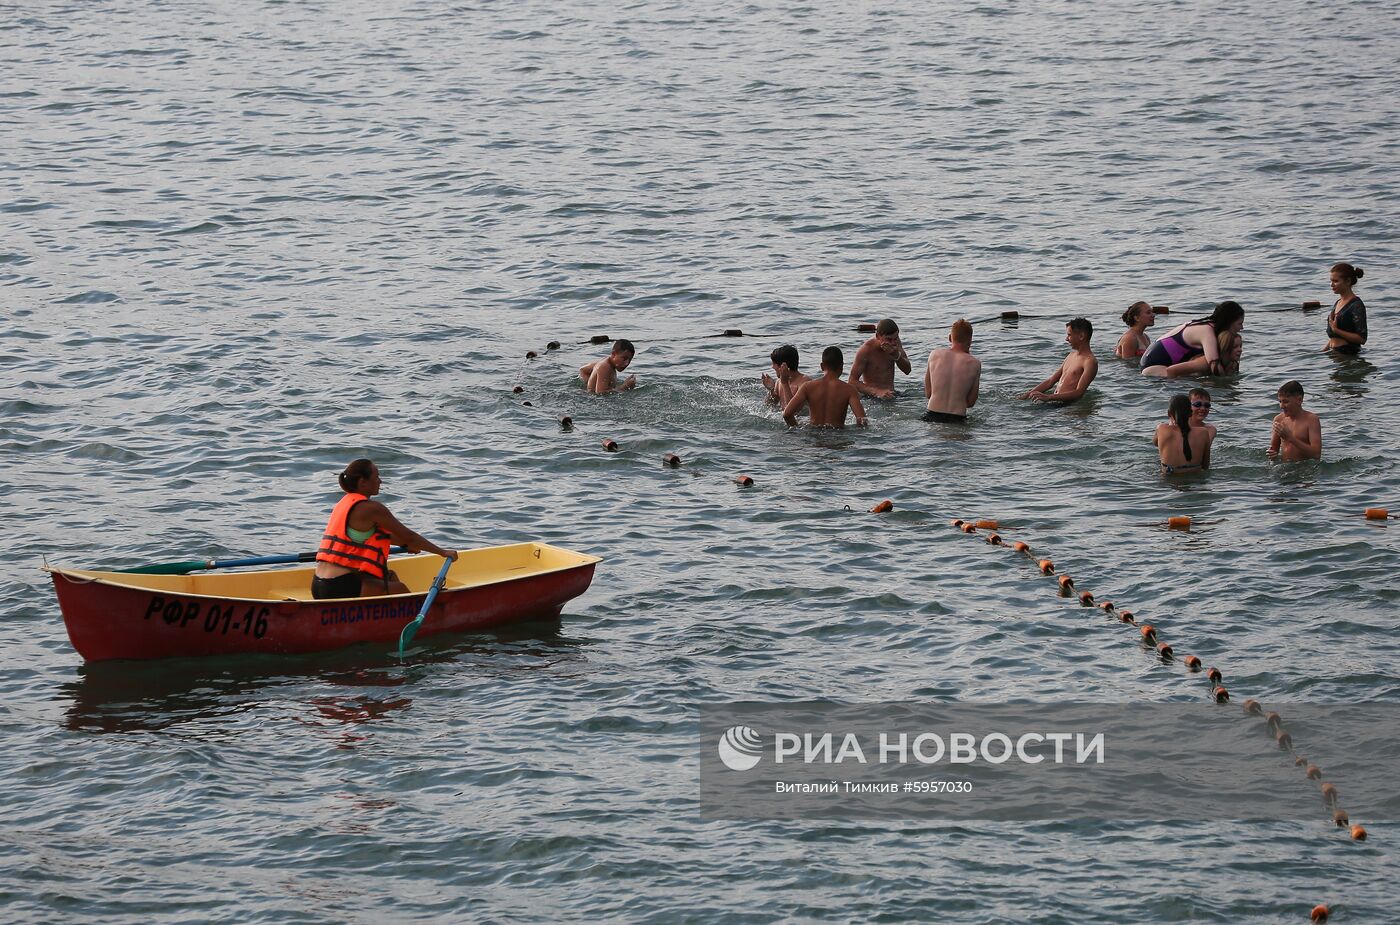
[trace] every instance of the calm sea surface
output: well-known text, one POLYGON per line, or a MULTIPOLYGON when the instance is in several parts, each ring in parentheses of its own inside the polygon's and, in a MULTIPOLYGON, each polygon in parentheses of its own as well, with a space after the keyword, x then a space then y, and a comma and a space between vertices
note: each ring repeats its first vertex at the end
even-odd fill
MULTIPOLYGON (((697 706, 730 701, 1203 701, 1209 686, 1135 645, 1133 634, 1062 598, 1027 563, 946 526, 948 516, 992 517, 1095 591, 1152 618, 1178 647, 1221 667, 1236 701, 1400 701, 1397 528, 1361 519, 1366 506, 1397 508, 1396 348, 1400 16, 1392 3, 883 4, 602 3, 176 3, 11 5, 0 20, 0 442, 6 551, 0 585, 5 671, 0 678, 0 919, 18 922, 846 921, 1299 923, 1323 900, 1351 921, 1395 921, 1395 832, 1372 807, 1348 806, 1373 837, 1353 844, 1320 808, 1314 823, 1158 822, 828 824, 706 821, 699 816, 697 706), (302 551, 317 541, 345 461, 363 454, 381 464, 387 504, 407 523, 448 546, 543 540, 605 556, 592 589, 554 626, 435 640, 405 666, 373 648, 294 659, 85 665, 70 646, 42 562, 91 565, 302 551), (856 323, 895 317, 918 367, 958 316, 981 322, 1012 309, 1021 322, 976 324, 984 392, 967 429, 921 423, 917 375, 858 432, 787 431, 756 385, 771 348, 792 341, 810 373, 824 345, 859 346, 856 323), (1167 483, 1147 442, 1173 388, 1110 358, 1125 306, 1146 298, 1183 320, 1228 297, 1247 307, 1243 375, 1211 385, 1220 435, 1209 477, 1167 483), (1326 272, 1336 259, 1362 265, 1373 340, 1358 359, 1321 354, 1326 272), (1087 399, 1066 409, 1015 402, 1063 356, 1064 319, 1091 317, 1102 370, 1087 399), (1265 457, 1276 386, 1299 378, 1325 429, 1322 462, 1279 467, 1265 457), (590 399, 572 379, 594 333, 636 341, 636 393, 590 399), (1191 533, 1164 529, 1170 514, 1195 518, 1191 533)), ((1171 818, 1147 793, 1123 793, 1126 818, 1171 818)), ((1298 741, 1325 766, 1329 742, 1298 741)))

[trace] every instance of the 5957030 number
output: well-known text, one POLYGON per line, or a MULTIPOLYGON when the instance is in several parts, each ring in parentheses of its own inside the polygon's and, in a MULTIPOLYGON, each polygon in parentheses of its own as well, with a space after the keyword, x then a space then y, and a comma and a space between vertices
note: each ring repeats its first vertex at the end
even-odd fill
POLYGON ((202 628, 205 632, 226 635, 239 632, 260 639, 267 635, 269 606, 248 605, 240 614, 240 605, 233 603, 222 604, 214 602, 204 606, 198 601, 181 602, 177 600, 169 601, 158 595, 152 597, 145 616, 147 620, 158 617, 169 625, 184 628, 195 622, 203 612, 202 628))

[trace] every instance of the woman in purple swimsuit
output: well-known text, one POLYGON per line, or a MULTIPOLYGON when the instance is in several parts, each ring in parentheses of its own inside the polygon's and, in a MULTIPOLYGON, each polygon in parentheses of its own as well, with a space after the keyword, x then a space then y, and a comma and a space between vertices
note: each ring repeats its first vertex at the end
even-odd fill
POLYGON ((1141 361, 1143 375, 1174 378, 1182 376, 1225 375, 1226 368, 1219 349, 1219 335, 1226 333, 1237 334, 1243 329, 1244 311, 1237 302, 1227 300, 1219 303, 1209 317, 1193 320, 1177 328, 1152 345, 1141 361))

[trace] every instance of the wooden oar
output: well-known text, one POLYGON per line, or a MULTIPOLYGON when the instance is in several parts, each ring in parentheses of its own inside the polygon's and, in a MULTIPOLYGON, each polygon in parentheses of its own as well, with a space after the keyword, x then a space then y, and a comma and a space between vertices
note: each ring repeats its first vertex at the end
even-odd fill
MULTIPOLYGON (((114 570, 122 573, 168 575, 183 575, 193 571, 223 568, 308 562, 315 561, 316 552, 304 552, 304 553, 221 560, 211 559, 156 564, 131 568, 114 570)), ((391 547, 390 554, 403 553, 405 547, 391 547)))
POLYGON ((411 642, 426 616, 435 598, 445 583, 447 574, 455 560, 445 558, 441 568, 434 579, 423 604, 416 618, 404 627, 401 633, 398 652, 400 656, 404 655, 407 645, 411 642))

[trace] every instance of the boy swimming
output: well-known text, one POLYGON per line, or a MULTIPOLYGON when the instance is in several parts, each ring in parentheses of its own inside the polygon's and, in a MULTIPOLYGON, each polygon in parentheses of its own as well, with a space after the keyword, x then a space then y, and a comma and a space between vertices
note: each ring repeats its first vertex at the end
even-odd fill
POLYGON ((627 369, 635 355, 635 348, 629 340, 619 338, 613 345, 609 355, 595 362, 586 364, 579 369, 579 376, 585 383, 586 391, 599 394, 622 391, 634 388, 636 384, 636 375, 629 376, 621 385, 617 385, 617 373, 627 369))
POLYGON ((839 347, 830 346, 823 351, 821 365, 823 377, 808 380, 801 386, 783 411, 785 422, 792 427, 797 425, 796 415, 805 406, 810 407, 812 426, 844 428, 848 408, 853 411, 858 425, 866 426, 865 414, 857 389, 840 378, 845 361, 839 347))

